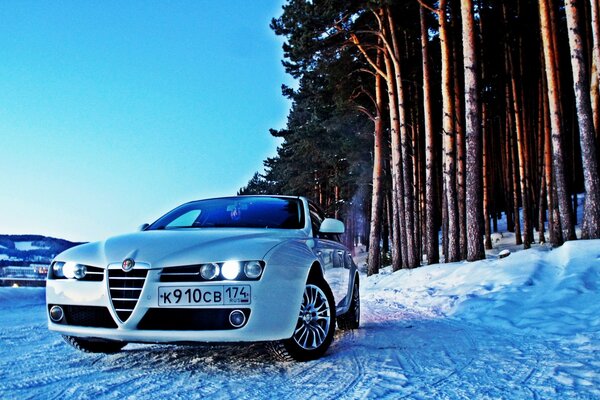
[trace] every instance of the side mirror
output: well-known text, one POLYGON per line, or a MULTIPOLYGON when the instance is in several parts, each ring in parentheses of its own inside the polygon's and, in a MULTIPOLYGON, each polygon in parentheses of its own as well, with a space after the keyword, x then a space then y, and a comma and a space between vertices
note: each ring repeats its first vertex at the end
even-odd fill
POLYGON ((143 231, 150 226, 148 223, 145 223, 143 224, 138 227, 138 231, 143 231))
POLYGON ((344 223, 338 220, 330 218, 325 218, 322 223, 319 232, 326 234, 342 234, 345 232, 345 228, 344 223))

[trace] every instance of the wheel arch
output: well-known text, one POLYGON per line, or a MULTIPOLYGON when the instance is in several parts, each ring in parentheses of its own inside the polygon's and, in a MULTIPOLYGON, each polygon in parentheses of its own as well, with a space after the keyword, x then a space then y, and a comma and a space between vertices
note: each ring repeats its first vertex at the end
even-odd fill
POLYGON ((309 269, 309 271, 307 277, 307 282, 313 280, 311 281, 320 280, 325 281, 323 268, 321 265, 319 261, 313 261, 309 269))

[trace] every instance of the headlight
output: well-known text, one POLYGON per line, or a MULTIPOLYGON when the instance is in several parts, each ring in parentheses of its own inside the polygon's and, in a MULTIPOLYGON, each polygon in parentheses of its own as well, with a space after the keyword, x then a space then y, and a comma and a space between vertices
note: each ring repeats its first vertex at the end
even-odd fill
POLYGON ((87 272, 87 266, 83 265, 72 262, 55 262, 52 268, 53 274, 55 278, 81 279, 85 277, 87 272))
POLYGON ((214 279, 215 278, 219 275, 220 271, 219 265, 214 263, 209 263, 211 264, 203 264, 200 269, 200 273, 203 279, 210 280, 214 279))
POLYGON ((262 267, 259 261, 250 261, 245 264, 244 269, 244 273, 248 279, 254 279, 259 278, 262 272, 262 267))
POLYGON ((224 278, 230 280, 236 279, 240 272, 240 263, 236 261, 228 261, 224 263, 223 263, 221 272, 224 278))
POLYGON ((65 276, 63 272, 63 267, 65 263, 61 262, 54 262, 52 266, 52 273, 55 279, 56 278, 64 278, 65 276))

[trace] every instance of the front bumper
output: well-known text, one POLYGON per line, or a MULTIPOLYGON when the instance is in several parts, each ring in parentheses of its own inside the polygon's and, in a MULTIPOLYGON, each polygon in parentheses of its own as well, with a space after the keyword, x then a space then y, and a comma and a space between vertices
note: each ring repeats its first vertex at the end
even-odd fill
POLYGON ((291 337, 297 320, 306 278, 306 270, 300 267, 280 266, 270 264, 259 281, 226 281, 227 284, 249 285, 251 289, 251 304, 241 306, 190 306, 175 308, 159 307, 158 300, 159 287, 171 286, 200 287, 213 285, 222 286, 225 282, 193 282, 172 283, 160 282, 161 269, 149 269, 138 300, 129 318, 123 323, 118 317, 110 295, 107 272, 101 282, 91 282, 61 279, 57 280, 53 279, 48 280, 46 293, 48 308, 53 305, 98 307, 106 308, 115 324, 108 324, 113 328, 89 326, 89 323, 67 324, 54 322, 48 317, 48 327, 52 331, 71 336, 108 339, 130 342, 157 343, 186 342, 248 342, 281 340, 291 337), (246 324, 240 328, 220 329, 214 325, 201 330, 198 323, 186 327, 183 318, 187 315, 194 314, 194 310, 214 310, 203 314, 211 316, 224 314, 228 316, 229 310, 242 309, 248 316, 246 324), (151 314, 156 322, 159 317, 161 322, 150 326, 160 325, 164 329, 148 329, 147 321, 151 314))

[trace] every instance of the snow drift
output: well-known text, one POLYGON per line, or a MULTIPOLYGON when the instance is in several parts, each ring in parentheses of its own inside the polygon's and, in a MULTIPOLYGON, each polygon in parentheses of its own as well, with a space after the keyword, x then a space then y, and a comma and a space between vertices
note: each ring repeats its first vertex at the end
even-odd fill
POLYGON ((592 331, 597 332, 600 328, 600 240, 567 242, 557 250, 542 246, 526 251, 517 252, 504 259, 489 259, 471 263, 464 262, 432 265, 413 270, 403 270, 392 274, 388 273, 369 278, 369 294, 372 298, 383 297, 388 301, 396 301, 408 308, 433 317, 451 317, 482 325, 517 329, 525 333, 544 333, 566 335, 592 331))

